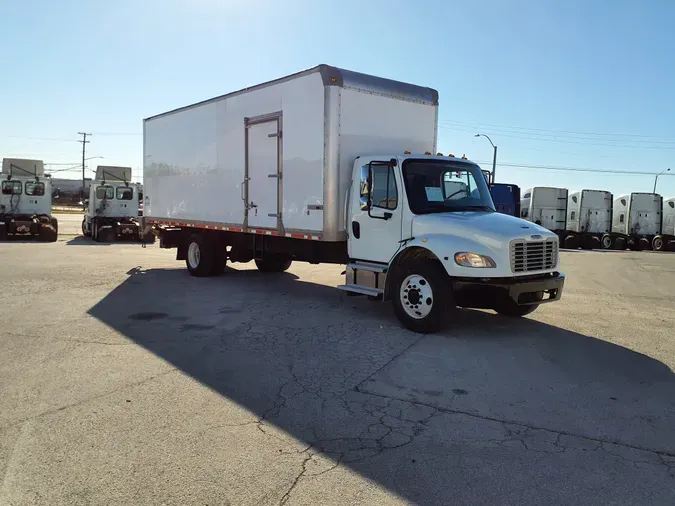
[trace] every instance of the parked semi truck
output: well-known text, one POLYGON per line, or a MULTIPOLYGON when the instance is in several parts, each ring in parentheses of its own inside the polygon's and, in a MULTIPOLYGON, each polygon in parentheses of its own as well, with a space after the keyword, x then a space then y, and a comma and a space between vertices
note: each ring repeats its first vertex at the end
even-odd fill
POLYGON ((614 239, 612 235, 612 217, 613 195, 607 191, 585 189, 569 194, 567 204, 567 222, 566 231, 563 242, 564 247, 574 249, 581 247, 587 249, 599 248, 611 250, 614 246, 614 239))
POLYGON ((567 207, 568 197, 568 190, 564 188, 542 187, 534 187, 523 190, 522 195, 520 209, 520 216, 525 219, 543 227, 553 232, 559 236, 564 237, 566 226, 567 207))
POLYGON ((520 187, 514 184, 504 183, 494 183, 492 180, 492 172, 487 170, 482 171, 489 186, 490 192, 497 212, 517 217, 520 216, 520 206, 521 196, 520 187))
MULTIPOLYGON (((91 236, 96 242, 110 242, 120 239, 140 240, 139 213, 139 196, 141 188, 139 184, 131 182, 132 171, 130 167, 98 166, 95 179, 91 183, 89 189, 89 197, 85 203, 86 207, 85 213, 82 223, 82 234, 87 237, 91 236)), ((150 233, 142 238, 147 241, 153 241, 155 236, 150 233)))
POLYGON ((2 164, 0 204, 0 240, 13 236, 35 237, 44 242, 53 242, 57 240, 58 234, 58 221, 51 213, 52 199, 51 179, 45 176, 43 160, 4 158, 2 164))
POLYGON ((653 249, 657 251, 675 251, 675 197, 671 197, 663 200, 662 219, 662 229, 661 234, 656 236, 652 241, 653 249))
POLYGON ((635 250, 646 249, 651 249, 653 240, 661 234, 663 202, 661 195, 653 193, 641 193, 637 192, 618 197, 614 199, 613 207, 612 232, 611 236, 616 249, 631 249, 635 250))
POLYGON ((565 278, 559 271, 557 236, 542 227, 496 212, 479 165, 461 158, 436 155, 438 94, 435 90, 322 65, 303 72, 145 119, 144 124, 144 227, 154 227, 162 248, 174 248, 192 276, 221 275, 227 262, 254 262, 261 272, 285 272, 293 262, 346 264, 344 283, 337 288, 351 294, 392 301, 395 313, 406 328, 420 332, 437 331, 455 306, 489 308, 508 316, 524 316, 543 303, 560 299, 565 278))

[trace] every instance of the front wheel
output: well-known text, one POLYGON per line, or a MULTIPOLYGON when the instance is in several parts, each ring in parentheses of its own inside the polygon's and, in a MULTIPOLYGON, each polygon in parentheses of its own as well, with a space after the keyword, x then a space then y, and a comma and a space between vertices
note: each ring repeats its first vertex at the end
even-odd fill
POLYGON ((430 261, 423 261, 404 265, 395 274, 395 279, 392 292, 393 305, 396 316, 407 329, 415 332, 426 333, 436 332, 442 328, 446 316, 455 307, 447 274, 442 266, 436 262, 430 261))

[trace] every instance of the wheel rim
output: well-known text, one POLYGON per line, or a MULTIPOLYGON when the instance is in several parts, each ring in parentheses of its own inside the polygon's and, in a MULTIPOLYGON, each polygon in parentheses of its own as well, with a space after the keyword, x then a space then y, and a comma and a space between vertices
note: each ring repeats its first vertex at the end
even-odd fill
POLYGON ((196 242, 192 242, 189 246, 188 251, 188 259, 190 266, 194 269, 198 268, 200 261, 200 251, 199 246, 196 242))
POLYGON ((603 246, 605 249, 609 249, 611 245, 611 238, 609 237, 603 237, 602 242, 603 246))
POLYGON ((655 250, 659 250, 662 248, 663 244, 662 239, 658 238, 654 240, 654 248, 655 250))
POLYGON ((433 291, 428 281, 422 276, 414 274, 406 277, 401 285, 399 297, 402 306, 407 315, 415 319, 422 319, 429 315, 432 309, 434 301, 433 291))

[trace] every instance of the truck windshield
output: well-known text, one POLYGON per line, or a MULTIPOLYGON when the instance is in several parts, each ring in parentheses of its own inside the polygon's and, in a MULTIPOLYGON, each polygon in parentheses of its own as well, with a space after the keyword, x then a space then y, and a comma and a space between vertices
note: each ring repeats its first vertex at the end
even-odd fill
POLYGON ((445 212, 472 211, 496 211, 484 177, 479 167, 472 164, 440 160, 418 160, 410 159, 403 162, 403 175, 410 208, 413 213, 418 214, 445 212))

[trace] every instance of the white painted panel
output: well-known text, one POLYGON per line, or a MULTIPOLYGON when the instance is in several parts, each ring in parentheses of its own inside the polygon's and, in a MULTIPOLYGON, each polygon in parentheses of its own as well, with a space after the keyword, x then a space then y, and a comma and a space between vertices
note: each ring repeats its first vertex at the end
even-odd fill
MULTIPOLYGON (((35 178, 26 178, 14 176, 11 179, 12 184, 19 183, 21 190, 21 194, 4 194, 0 193, 0 213, 16 214, 37 215, 42 214, 51 215, 52 196, 52 190, 51 181, 47 178, 41 178, 39 182, 36 182, 35 178), (26 185, 29 185, 29 192, 34 194, 39 185, 44 185, 44 195, 39 195, 27 194, 27 190, 26 185)), ((0 181, 7 181, 7 177, 1 177, 0 181)))
POLYGON ((345 231, 343 208, 345 204, 344 199, 351 180, 354 160, 358 156, 399 156, 408 150, 416 154, 436 151, 436 122, 437 106, 406 101, 359 91, 355 89, 342 89, 340 100, 341 105, 339 149, 339 204, 338 209, 339 231, 345 231))
POLYGON ((269 137, 278 133, 278 121, 274 120, 269 122, 251 125, 248 129, 248 196, 249 202, 248 223, 250 227, 277 229, 278 189, 278 179, 269 175, 278 175, 278 144, 277 137, 269 137))
POLYGON ((662 233, 669 235, 675 235, 675 197, 664 199, 663 210, 663 228, 662 233))
POLYGON ((628 233, 638 235, 655 235, 661 233, 661 221, 662 199, 658 194, 634 193, 631 196, 629 216, 628 233))
POLYGON ((630 195, 621 195, 614 199, 613 207, 612 228, 612 232, 618 233, 627 234, 628 228, 628 217, 627 217, 630 195))
POLYGON ((238 225, 243 225, 245 211, 242 195, 245 172, 245 119, 278 112, 282 113, 283 222, 286 229, 322 232, 323 213, 314 211, 307 215, 307 204, 319 205, 323 204, 323 83, 319 72, 288 81, 150 119, 145 122, 145 159, 144 178, 146 202, 144 214, 149 217, 193 220, 238 225))
POLYGON ((591 233, 606 233, 611 231, 612 211, 612 195, 610 192, 598 190, 583 190, 580 204, 581 208, 579 214, 580 230, 591 233))
POLYGON ((561 230, 565 228, 566 224, 566 212, 568 193, 567 189, 559 188, 536 187, 532 189, 531 214, 529 220, 541 225, 550 230, 561 230))

